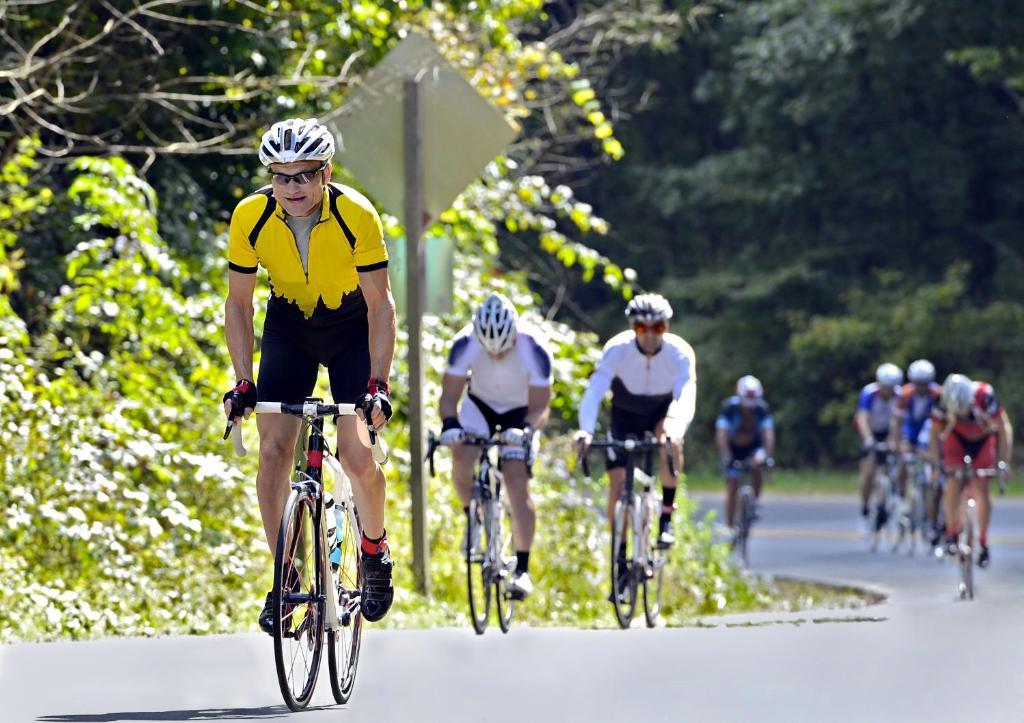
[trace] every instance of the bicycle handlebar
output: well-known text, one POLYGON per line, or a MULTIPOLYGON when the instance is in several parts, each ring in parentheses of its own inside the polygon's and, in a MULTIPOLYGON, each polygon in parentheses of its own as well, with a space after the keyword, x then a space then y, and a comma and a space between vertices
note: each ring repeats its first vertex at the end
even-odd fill
MULTIPOLYGON (((465 437, 458 443, 462 445, 487 449, 496 446, 508 446, 500 438, 500 433, 497 432, 489 437, 484 437, 467 432, 465 437)), ((435 475, 434 454, 438 447, 443 446, 440 441, 440 436, 431 431, 428 436, 428 448, 425 458, 429 465, 429 471, 432 478, 435 475)), ((530 436, 524 440, 522 445, 524 449, 528 449, 530 445, 530 436)))
MULTIPOLYGON (((300 403, 258 402, 254 410, 254 414, 285 414, 310 420, 327 417, 358 415, 359 408, 354 404, 326 404, 309 401, 300 403)), ((388 461, 388 451, 383 439, 378 436, 374 427, 360 418, 357 427, 357 434, 365 446, 370 448, 375 462, 382 465, 388 461)), ((232 441, 236 454, 241 457, 248 454, 242 439, 240 418, 230 421, 232 441)))
POLYGON ((592 440, 588 446, 587 454, 580 455, 580 461, 585 477, 591 477, 588 458, 590 450, 596 448, 609 448, 620 449, 628 453, 648 451, 665 448, 670 476, 675 477, 676 473, 671 444, 667 439, 663 442, 653 438, 644 439, 634 439, 618 440, 614 439, 592 440))

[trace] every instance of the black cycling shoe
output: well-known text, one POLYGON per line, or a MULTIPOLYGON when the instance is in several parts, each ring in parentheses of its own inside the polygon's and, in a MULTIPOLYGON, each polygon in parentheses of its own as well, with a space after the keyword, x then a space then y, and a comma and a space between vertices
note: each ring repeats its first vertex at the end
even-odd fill
POLYGON ((990 559, 989 549, 987 545, 981 545, 980 553, 977 559, 977 565, 981 568, 985 568, 989 565, 990 559))
POLYGON ((394 592, 392 581, 392 573, 393 563, 387 549, 376 555, 361 554, 362 587, 360 608, 363 618, 369 622, 375 622, 381 620, 388 612, 393 602, 394 592))
POLYGON ((657 545, 658 549, 669 549, 675 542, 675 537, 672 531, 672 523, 670 518, 663 517, 659 521, 659 533, 657 541, 657 545))
POLYGON ((274 609, 272 597, 272 592, 268 592, 266 598, 265 604, 259 616, 258 621, 259 626, 262 631, 273 636, 274 626, 274 609))
POLYGON ((629 566, 624 558, 620 560, 618 567, 619 572, 615 591, 609 593, 608 598, 609 602, 615 603, 619 601, 625 601, 628 596, 631 575, 630 574, 629 566))

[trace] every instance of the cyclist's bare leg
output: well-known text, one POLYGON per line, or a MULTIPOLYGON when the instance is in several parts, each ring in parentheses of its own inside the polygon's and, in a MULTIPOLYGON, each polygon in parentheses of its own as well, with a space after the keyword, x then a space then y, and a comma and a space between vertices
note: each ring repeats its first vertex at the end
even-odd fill
POLYGON ((861 460, 860 467, 860 476, 859 480, 860 488, 860 496, 862 505, 862 509, 867 509, 870 499, 872 479, 877 466, 875 458, 873 453, 870 453, 861 460))
POLYGON ((260 437, 259 466, 257 477, 257 494, 262 519, 271 555, 275 554, 281 519, 290 491, 289 480, 295 457, 295 449, 300 428, 300 420, 294 417, 279 415, 258 415, 256 421, 260 437))
POLYGON ((624 484, 626 474, 624 467, 616 467, 608 470, 609 486, 608 506, 607 509, 609 525, 609 529, 613 530, 615 505, 624 484))
POLYGON ((463 508, 468 508, 471 500, 474 481, 473 468, 474 460, 478 452, 475 448, 456 444, 453 448, 453 480, 457 495, 463 508))
POLYGON ((991 508, 990 485, 989 480, 976 478, 974 481, 975 488, 977 492, 976 497, 979 526, 979 541, 986 545, 988 540, 987 534, 991 517, 991 508))
POLYGON ((358 422, 356 416, 343 416, 338 419, 337 449, 342 467, 352 483, 353 495, 358 511, 363 534, 370 539, 379 539, 384 533, 384 515, 386 488, 384 473, 373 459, 371 450, 363 446, 358 437, 356 426, 358 422))
MULTIPOLYGON (((909 464, 901 463, 899 465, 897 479, 897 492, 901 497, 905 497, 906 493, 906 486, 909 474, 909 464)), ((902 459, 906 455, 913 454, 914 450, 909 440, 905 439, 901 439, 899 443, 899 451, 902 459)))
POLYGON ((512 516, 513 538, 516 551, 530 551, 535 532, 535 521, 536 517, 534 505, 529 491, 529 479, 525 463, 521 460, 504 460, 503 465, 504 479, 511 507, 512 516))
POLYGON ((728 475, 725 478, 726 492, 726 525, 731 528, 735 526, 735 522, 736 502, 738 486, 738 481, 735 477, 728 475))
POLYGON ((763 471, 761 467, 755 467, 750 471, 752 484, 756 499, 759 499, 761 492, 763 481, 763 471))
POLYGON ((947 536, 955 534, 959 532, 961 525, 960 515, 961 491, 962 484, 960 479, 956 473, 959 470, 951 470, 946 482, 947 487, 945 499, 946 529, 947 536))

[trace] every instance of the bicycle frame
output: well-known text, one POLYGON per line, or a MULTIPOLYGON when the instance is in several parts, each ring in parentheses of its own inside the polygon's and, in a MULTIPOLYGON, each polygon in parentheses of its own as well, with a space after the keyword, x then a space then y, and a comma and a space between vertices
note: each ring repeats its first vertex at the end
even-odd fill
MULTIPOLYGON (((630 626, 636 607, 638 586, 643 586, 645 616, 648 627, 654 627, 660 614, 661 602, 662 572, 666 562, 664 551, 660 551, 651 544, 651 525, 659 505, 654 490, 654 477, 651 473, 654 451, 664 449, 671 475, 676 476, 670 444, 659 442, 648 433, 642 441, 630 437, 624 440, 594 440, 589 447, 610 449, 610 455, 623 454, 625 478, 617 499, 612 526, 611 573, 611 598, 619 625, 624 629, 630 626), (631 537, 633 554, 622 566, 618 545, 626 546, 627 534, 631 537), (620 578, 629 580, 625 592, 619 590, 620 578), (642 455, 643 469, 637 469, 637 455, 642 455), (639 491, 635 485, 638 480, 642 484, 639 491), (649 589, 651 579, 655 589, 649 589), (626 524, 631 528, 627 533, 626 524)), ((588 455, 582 455, 581 460, 585 476, 590 477, 588 455)))
MULTIPOLYGON (((342 573, 335 573, 331 565, 323 471, 325 458, 335 477, 335 503, 343 512, 352 538, 342 543, 356 551, 361 530, 350 482, 324 436, 324 417, 356 414, 356 405, 324 405, 317 399, 308 399, 300 404, 258 403, 254 411, 258 414, 277 413, 299 417, 302 421, 290 494, 285 506, 275 559, 275 581, 273 593, 276 620, 274 629, 275 661, 282 694, 290 709, 299 710, 307 706, 315 688, 325 634, 329 640, 329 661, 332 692, 337 703, 345 703, 352 693, 361 639, 361 630, 358 552, 354 552, 355 567, 346 584, 342 573), (314 551, 314 582, 309 592, 295 593, 284 581, 286 569, 290 573, 298 568, 286 566, 289 560, 287 531, 295 519, 301 521, 304 506, 315 530, 314 551), (298 638, 311 613, 316 627, 307 644, 311 651, 308 667, 302 674, 304 682, 297 694, 293 687, 295 658, 288 660, 283 650, 285 639, 298 638), (284 629, 285 611, 288 605, 309 605, 297 630, 284 629), (351 637, 346 645, 342 635, 342 628, 351 627, 351 637)), ((373 448, 374 459, 386 459, 386 448, 371 426, 356 425, 362 440, 373 448)), ((239 427, 236 422, 233 429, 236 452, 246 454, 239 427)))

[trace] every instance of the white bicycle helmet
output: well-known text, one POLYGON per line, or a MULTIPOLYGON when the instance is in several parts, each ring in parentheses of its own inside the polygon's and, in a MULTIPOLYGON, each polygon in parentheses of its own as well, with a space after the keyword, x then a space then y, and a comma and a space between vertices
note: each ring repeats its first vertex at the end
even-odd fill
POLYGON ((962 416, 969 413, 973 404, 974 390, 974 383, 968 378, 962 374, 952 373, 944 380, 941 396, 941 404, 951 415, 962 416))
POLYGON ((876 369, 876 380, 879 384, 892 387, 899 386, 903 380, 903 374, 901 369, 893 363, 883 363, 876 369))
POLYGON ((935 369, 933 364, 929 361, 925 359, 918 359, 911 363, 907 371, 907 376, 910 382, 926 384, 935 380, 935 369))
POLYGON ((626 307, 625 314, 630 323, 641 322, 649 323, 666 322, 673 317, 673 311, 668 301, 662 295, 651 293, 637 295, 631 299, 626 307))
POLYGON ((259 159, 264 166, 269 166, 274 163, 287 163, 299 161, 329 161, 335 153, 335 141, 330 131, 315 119, 294 118, 275 123, 262 137, 258 153, 259 159))
POLYGON ((517 315, 515 307, 507 297, 497 293, 490 293, 475 313, 473 322, 475 336, 486 351, 492 354, 501 354, 511 349, 515 342, 517 331, 516 327, 517 315))
POLYGON ((738 380, 736 386, 736 396, 739 397, 741 404, 753 404, 763 398, 763 386, 759 379, 751 375, 745 375, 738 380))

